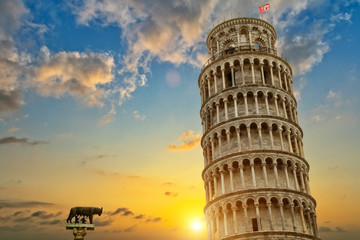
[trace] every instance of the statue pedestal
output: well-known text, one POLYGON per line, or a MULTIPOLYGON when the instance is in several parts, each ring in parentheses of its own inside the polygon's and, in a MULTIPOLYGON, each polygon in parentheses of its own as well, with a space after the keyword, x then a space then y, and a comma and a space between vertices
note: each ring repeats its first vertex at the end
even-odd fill
POLYGON ((90 224, 74 223, 67 223, 66 226, 66 230, 73 230, 74 240, 84 240, 85 235, 87 234, 87 230, 93 231, 95 227, 95 225, 94 224, 90 224))

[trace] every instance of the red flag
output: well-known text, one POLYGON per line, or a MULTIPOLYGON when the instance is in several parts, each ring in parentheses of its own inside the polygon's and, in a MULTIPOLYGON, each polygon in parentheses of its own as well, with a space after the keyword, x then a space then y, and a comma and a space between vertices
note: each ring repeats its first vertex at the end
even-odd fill
POLYGON ((259 8, 260 15, 261 14, 266 11, 270 8, 270 4, 266 3, 268 4, 263 5, 257 8, 259 8))

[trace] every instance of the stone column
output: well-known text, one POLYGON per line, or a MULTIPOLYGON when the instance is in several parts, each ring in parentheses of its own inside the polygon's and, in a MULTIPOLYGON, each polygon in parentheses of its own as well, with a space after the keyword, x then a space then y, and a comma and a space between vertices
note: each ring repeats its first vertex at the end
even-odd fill
POLYGON ((282 85, 282 81, 281 77, 280 68, 278 68, 278 75, 280 87, 282 90, 283 86, 282 85))
POLYGON ((274 230, 273 223, 272 213, 271 208, 271 203, 267 203, 268 210, 269 214, 270 224, 270 229, 273 230, 274 230))
POLYGON ((220 223, 219 219, 220 217, 220 213, 218 212, 215 213, 216 217, 216 226, 218 239, 220 239, 220 225, 219 227, 220 223))
POLYGON ((262 163, 262 167, 265 183, 265 187, 268 187, 268 180, 267 176, 266 163, 262 163))
POLYGON ((218 196, 217 189, 217 177, 218 175, 217 174, 213 174, 214 188, 214 197, 217 197, 218 196))
POLYGON ((305 179, 305 183, 307 187, 307 192, 310 196, 311 194, 310 187, 308 177, 308 176, 306 173, 305 179))
POLYGON ((300 213, 301 217, 302 227, 303 233, 306 233, 306 229, 304 215, 303 213, 304 209, 302 205, 300 205, 300 213))
POLYGON ((279 180, 277 168, 277 162, 274 162, 273 164, 274 172, 276 183, 276 187, 279 187, 279 180))
POLYGON ((248 217, 247 210, 247 206, 246 204, 242 204, 243 209, 244 213, 245 230, 247 233, 249 230, 248 217))
POLYGON ((237 139, 239 152, 241 152, 241 144, 240 133, 240 129, 238 128, 236 129, 237 139))
POLYGON ((212 216, 210 221, 211 227, 211 237, 210 235, 211 239, 211 240, 215 240, 215 236, 214 235, 215 231, 214 226, 214 221, 212 216))
POLYGON ((222 76, 223 90, 226 88, 225 79, 225 75, 224 74, 225 68, 223 68, 221 69, 222 73, 222 76))
POLYGON ((284 74, 284 77, 285 87, 288 92, 289 90, 287 82, 286 71, 284 74))
POLYGON ((233 215, 234 230, 235 233, 238 233, 238 226, 236 212, 238 209, 237 207, 232 207, 233 215))
POLYGON ((239 32, 237 32, 237 46, 240 47, 240 39, 239 32))
POLYGON ((247 98, 247 94, 245 94, 244 97, 245 112, 245 115, 248 115, 248 107, 247 98))
POLYGON ((294 140, 295 146, 295 150, 296 154, 300 156, 300 154, 297 140, 297 135, 295 135, 294 140))
POLYGON ((222 157, 222 147, 221 136, 222 138, 221 134, 218 134, 218 138, 219 148, 219 157, 222 157))
POLYGON ((281 217, 282 225, 282 229, 284 232, 285 228, 285 219, 284 218, 283 205, 284 207, 283 203, 281 203, 279 204, 281 217))
POLYGON ((283 130, 281 126, 278 130, 279 130, 279 134, 281 145, 280 143, 281 147, 281 150, 284 150, 284 145, 283 141, 282 130, 283 130))
POLYGON ((262 229, 261 225, 259 224, 261 224, 260 219, 259 205, 258 203, 254 203, 256 213, 257 223, 259 231, 263 230, 262 229))
POLYGON ((211 178, 209 178, 208 181, 209 195, 209 201, 211 201, 213 196, 211 182, 211 178))
POLYGON ((297 227, 296 226, 295 218, 294 209, 294 204, 290 204, 291 208, 291 215, 292 219, 293 227, 294 232, 296 232, 297 227))
POLYGON ((289 177, 288 178, 287 164, 284 164, 284 169, 286 180, 286 187, 289 188, 290 188, 289 177))
POLYGON ((293 153, 293 148, 292 147, 290 133, 291 133, 289 129, 287 132, 287 135, 289 147, 290 152, 293 153))
POLYGON ((208 163, 212 162, 211 161, 210 154, 210 150, 209 149, 210 147, 208 142, 206 145, 207 159, 208 163))
POLYGON ((247 130, 248 139, 249 141, 249 148, 251 151, 252 147, 252 143, 251 139, 250 126, 246 126, 247 130))
POLYGON ((253 186, 255 189, 256 187, 256 179, 255 174, 254 163, 250 163, 251 171, 253 186))
POLYGON ((245 84, 245 80, 244 73, 243 63, 241 63, 240 66, 241 66, 242 80, 242 84, 245 84))
POLYGON ((231 70, 232 82, 232 87, 236 86, 235 85, 235 79, 234 70, 234 66, 230 66, 231 70))
POLYGON ((301 187, 301 191, 305 193, 306 193, 306 189, 303 176, 303 170, 301 170, 300 173, 301 187))
POLYGON ((221 180, 221 184, 222 194, 225 194, 225 190, 224 175, 225 171, 223 170, 221 170, 220 173, 221 180))
POLYGON ((309 233, 311 234, 315 234, 313 232, 311 219, 310 214, 310 209, 309 211, 308 209, 306 214, 308 219, 309 225, 309 233))
POLYGON ((278 105, 277 99, 279 98, 276 96, 274 97, 275 101, 275 105, 276 111, 277 116, 280 116, 278 105))
POLYGON ((295 190, 299 191, 299 187, 297 179, 297 175, 296 171, 297 167, 295 166, 292 167, 294 180, 295 187, 294 185, 295 189, 295 190))
POLYGON ((220 121, 219 110, 219 103, 216 103, 216 111, 217 121, 217 125, 220 121))
POLYGON ((227 209, 223 209, 224 226, 224 234, 225 236, 228 235, 228 229, 227 220, 227 216, 228 210, 227 209))
POLYGON ((272 70, 273 65, 269 65, 270 70, 271 82, 273 86, 275 86, 273 74, 273 68, 272 70))
POLYGON ((235 117, 238 117, 238 113, 237 102, 237 98, 235 97, 233 98, 234 102, 234 105, 235 117))
POLYGON ((268 101, 268 95, 266 92, 265 97, 265 101, 267 114, 270 115, 270 113, 268 101))
POLYGON ((271 145, 271 149, 274 149, 274 141, 272 131, 272 126, 270 126, 269 129, 269 133, 271 145))
POLYGON ((243 170, 244 166, 241 164, 239 167, 241 182, 242 186, 242 190, 246 189, 245 188, 244 171, 243 173, 243 170))
POLYGON ((252 83, 255 84, 255 79, 254 66, 254 62, 249 63, 251 64, 252 78, 252 83))
POLYGON ((265 64, 261 63, 260 66, 261 70, 261 74, 262 80, 263 85, 265 85, 265 81, 264 74, 263 65, 265 64))
POLYGON ((206 202, 209 202, 209 196, 208 198, 209 194, 209 191, 207 183, 205 181, 204 185, 205 191, 206 195, 205 193, 206 197, 206 202))
POLYGON ((259 114, 259 110, 258 103, 257 94, 254 94, 255 103, 256 111, 257 116, 259 114))
POLYGON ((208 94, 210 98, 211 95, 211 88, 210 79, 208 78, 206 78, 206 80, 208 84, 208 94))
POLYGON ((214 75, 214 81, 215 93, 217 93, 218 92, 217 87, 217 77, 215 73, 214 75))
POLYGON ((233 176, 233 170, 235 170, 231 167, 229 167, 228 170, 229 170, 230 184, 231 192, 234 192, 235 191, 234 187, 233 176))
POLYGON ((211 138, 210 137, 211 146, 212 156, 212 160, 216 159, 215 158, 214 144, 214 140, 211 138))
POLYGON ((263 142, 261 128, 262 130, 261 126, 258 126, 258 131, 259 139, 260 149, 264 148, 263 147, 263 142))
POLYGON ((222 100, 224 101, 225 115, 225 120, 228 120, 228 114, 227 101, 226 99, 222 100))
POLYGON ((282 99, 282 103, 284 114, 284 118, 288 119, 286 108, 285 103, 285 98, 282 99))

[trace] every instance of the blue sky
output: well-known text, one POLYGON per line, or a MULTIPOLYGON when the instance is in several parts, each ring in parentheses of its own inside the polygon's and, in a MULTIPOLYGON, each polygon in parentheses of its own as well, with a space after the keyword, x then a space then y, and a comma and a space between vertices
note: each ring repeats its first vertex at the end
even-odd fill
MULTIPOLYGON (((60 240, 71 235, 63 231, 63 222, 69 208, 77 204, 100 205, 110 213, 119 208, 128 208, 135 214, 144 215, 143 222, 119 216, 105 215, 101 228, 88 235, 89 239, 108 233, 108 239, 153 239, 155 235, 159 239, 206 239, 205 231, 198 233, 190 231, 187 223, 201 218, 205 199, 201 175, 203 160, 199 142, 201 127, 199 114, 200 98, 197 81, 202 65, 208 58, 205 40, 208 33, 214 25, 232 17, 249 16, 258 17, 257 8, 264 1, 221 1, 215 0, 181 1, 129 1, 11 1, 1 0, 0 5, 0 233, 12 240, 24 235, 28 239, 42 239, 57 232, 60 240), (29 217, 39 208, 47 214, 47 222, 29 217), (74 188, 73 181, 92 183, 79 192, 74 188), (92 188, 105 186, 99 197, 92 193, 92 188), (171 143, 178 147, 176 151, 167 148, 171 143), (33 226, 36 231, 31 232, 26 226, 33 226)), ((355 0, 331 1, 270 1, 270 9, 261 17, 273 24, 278 34, 277 45, 293 68, 300 126, 303 128, 306 160, 310 163, 310 182, 313 195, 318 202, 317 213, 322 239, 358 239, 360 210, 356 203, 360 201, 358 176, 360 100, 358 93, 360 85, 358 56, 360 52, 359 40, 360 2, 355 0)))

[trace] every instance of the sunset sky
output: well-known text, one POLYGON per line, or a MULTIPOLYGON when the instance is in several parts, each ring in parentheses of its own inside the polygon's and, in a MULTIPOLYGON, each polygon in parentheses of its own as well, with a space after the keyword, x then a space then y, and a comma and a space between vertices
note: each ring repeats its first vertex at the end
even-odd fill
POLYGON ((310 165, 310 185, 312 194, 317 201, 318 226, 323 240, 347 239, 356 240, 360 238, 360 60, 360 0, 327 1, 323 0, 281 0, 257 1, 235 0, 110 0, 42 1, 0 0, 0 239, 54 240, 72 239, 72 233, 65 230, 65 221, 72 206, 92 206, 105 208, 102 217, 95 216, 96 231, 87 233, 86 239, 161 240, 207 240, 203 211, 205 195, 201 173, 203 166, 202 150, 199 144, 202 132, 200 116, 200 97, 197 81, 203 64, 208 58, 205 40, 208 33, 217 24, 234 17, 259 17, 257 6, 270 3, 270 9, 261 17, 273 24, 278 33, 277 46, 292 66, 294 85, 298 106, 299 121, 304 133, 304 146, 305 156, 310 165))

